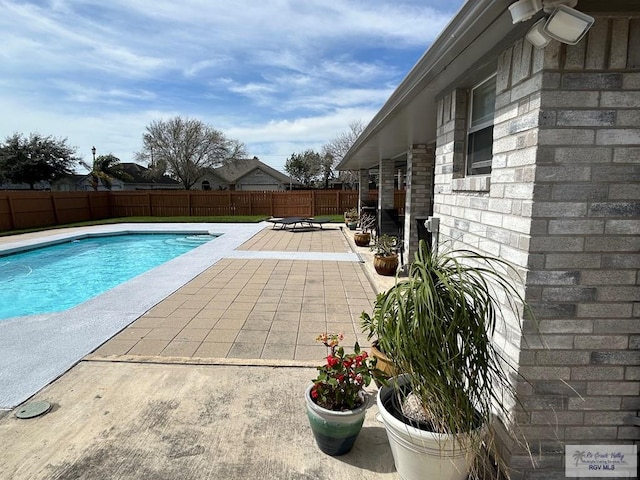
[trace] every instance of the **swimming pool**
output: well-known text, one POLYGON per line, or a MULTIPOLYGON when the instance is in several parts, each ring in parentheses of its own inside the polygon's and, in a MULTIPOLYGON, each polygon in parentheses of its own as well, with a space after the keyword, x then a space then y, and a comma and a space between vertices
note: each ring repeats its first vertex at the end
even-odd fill
POLYGON ((81 303, 215 238, 209 234, 178 234, 138 233, 130 234, 86 237, 8 255, 0 256, 0 320, 14 317, 65 310, 81 303))
POLYGON ((70 240, 79 236, 139 233, 198 233, 209 232, 219 236, 215 240, 204 244, 68 310, 0 320, 0 411, 20 404, 58 377, 95 349, 152 308, 197 277, 218 261, 232 255, 238 247, 269 226, 265 221, 257 224, 167 223, 141 224, 125 223, 49 231, 33 235, 29 234, 8 238, 0 238, 0 251, 4 253, 70 240))

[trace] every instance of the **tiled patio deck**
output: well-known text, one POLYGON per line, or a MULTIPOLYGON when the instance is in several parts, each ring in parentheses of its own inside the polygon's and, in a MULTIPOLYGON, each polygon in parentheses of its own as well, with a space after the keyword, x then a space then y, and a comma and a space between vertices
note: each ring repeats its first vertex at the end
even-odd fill
POLYGON ((252 252, 252 258, 224 258, 161 302, 90 355, 92 359, 113 359, 142 360, 151 357, 157 361, 188 361, 207 363, 217 359, 287 363, 292 362, 316 361, 326 354, 325 348, 314 340, 320 332, 344 332, 346 345, 352 345, 357 338, 363 346, 367 340, 360 330, 359 316, 363 310, 371 311, 376 295, 360 261, 335 261, 331 255, 352 252, 349 242, 337 225, 330 225, 321 230, 291 232, 266 228, 237 249, 252 252), (318 252, 317 260, 301 260, 294 257, 301 252, 318 252), (322 260, 322 254, 327 254, 327 260, 322 260))

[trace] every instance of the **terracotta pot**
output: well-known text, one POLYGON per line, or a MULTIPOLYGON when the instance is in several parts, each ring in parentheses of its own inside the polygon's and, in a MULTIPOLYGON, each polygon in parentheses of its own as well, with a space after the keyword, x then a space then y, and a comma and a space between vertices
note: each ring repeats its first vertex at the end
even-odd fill
POLYGON ((357 232, 355 233, 354 234, 354 241, 357 246, 364 247, 369 246, 370 242, 371 236, 369 232, 357 232))
MULTIPOLYGON (((388 356, 383 352, 379 348, 377 340, 372 343, 370 348, 370 352, 372 357, 376 358, 377 362, 375 367, 380 370, 386 374, 390 378, 396 376, 396 371, 392 362, 388 356)), ((375 383, 380 387, 380 383, 376 380, 375 383)))
POLYGON ((378 274, 386 276, 394 276, 396 272, 399 265, 399 259, 397 253, 389 256, 374 256, 373 264, 375 269, 378 274))

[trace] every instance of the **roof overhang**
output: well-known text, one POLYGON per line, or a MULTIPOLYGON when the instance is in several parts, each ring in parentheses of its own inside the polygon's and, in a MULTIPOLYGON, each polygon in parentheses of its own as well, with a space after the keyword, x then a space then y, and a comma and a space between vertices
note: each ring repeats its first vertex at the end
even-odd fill
MULTIPOLYGON (((524 35, 536 19, 514 25, 508 7, 514 0, 468 0, 424 54, 357 139, 337 167, 338 170, 351 170, 368 169, 377 165, 381 159, 397 158, 407 151, 411 144, 434 144, 436 137, 436 103, 439 97, 455 87, 470 87, 496 70, 498 52, 516 39, 524 35)), ((608 0, 606 8, 601 1, 581 0, 579 9, 585 11, 623 11, 636 10, 640 3, 635 0, 608 0)))

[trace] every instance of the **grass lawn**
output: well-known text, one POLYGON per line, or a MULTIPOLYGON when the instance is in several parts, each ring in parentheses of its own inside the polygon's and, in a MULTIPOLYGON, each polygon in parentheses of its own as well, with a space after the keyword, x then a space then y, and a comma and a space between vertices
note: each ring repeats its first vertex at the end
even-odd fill
MULTIPOLYGON (((0 232, 0 236, 5 236, 26 233, 64 228, 110 224, 123 223, 257 223, 268 219, 270 217, 263 215, 254 215, 252 216, 212 216, 200 217, 196 216, 192 217, 143 217, 123 217, 92 221, 82 222, 46 227, 34 228, 22 230, 13 230, 4 232, 0 232)), ((344 221, 343 215, 328 215, 332 218, 332 222, 341 223, 344 221)))

